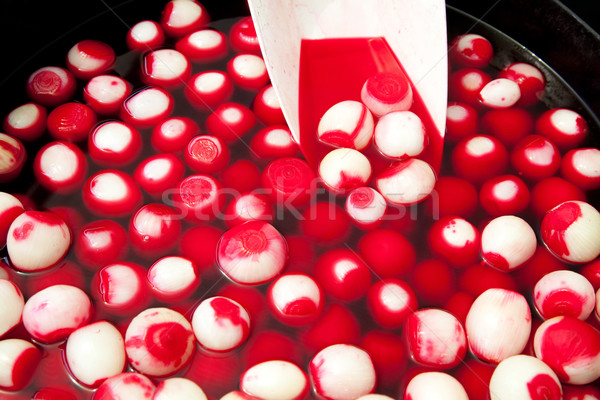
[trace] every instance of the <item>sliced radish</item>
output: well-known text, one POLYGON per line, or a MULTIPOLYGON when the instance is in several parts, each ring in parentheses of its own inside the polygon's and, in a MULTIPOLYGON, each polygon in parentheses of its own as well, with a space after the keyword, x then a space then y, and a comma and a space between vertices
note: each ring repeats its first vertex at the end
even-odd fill
POLYGON ((116 115, 120 109, 121 103, 132 93, 132 84, 117 76, 107 75, 98 75, 89 80, 84 89, 83 94, 84 101, 95 112, 102 115, 116 115))
POLYGON ((238 303, 228 298, 220 296, 215 296, 202 301, 193 313, 192 320, 193 331, 197 341, 207 350, 219 352, 226 352, 238 347, 246 340, 249 334, 250 324, 250 318, 246 310, 238 303))
POLYGON ((113 315, 120 316, 139 311, 145 307, 149 301, 148 290, 146 283, 146 269, 137 264, 125 261, 118 261, 104 266, 96 273, 92 279, 91 286, 92 295, 96 301, 97 306, 113 315))
POLYGON ((22 292, 16 284, 6 279, 0 279, 0 300, 4 306, 0 311, 0 337, 1 337, 21 322, 21 318, 25 302, 22 292))
POLYGON ((91 158, 97 163, 102 166, 111 167, 121 167, 132 163, 138 156, 142 149, 142 137, 138 130, 120 121, 110 121, 101 124, 94 128, 91 133, 88 140, 88 151, 91 158))
POLYGON ((318 171, 324 185, 334 193, 344 193, 355 188, 366 185, 371 176, 372 170, 370 162, 368 158, 358 151, 350 148, 339 148, 331 151, 322 159, 319 165, 318 171))
POLYGON ((273 125, 262 129, 254 135, 250 144, 250 149, 253 155, 257 157, 261 160, 268 160, 285 157, 293 157, 297 155, 299 149, 298 145, 294 140, 290 130, 285 125, 273 125))
POLYGON ((132 210, 140 206, 142 199, 142 194, 140 189, 131 176, 119 170, 113 169, 107 169, 99 172, 91 176, 84 184, 82 192, 83 202, 90 212, 100 216, 120 217, 130 214, 132 210))
POLYGON ((498 75, 499 78, 505 78, 515 81, 519 86, 521 97, 517 103, 520 106, 529 106, 535 104, 543 97, 546 86, 546 79, 542 72, 536 67, 530 64, 522 62, 516 62, 507 66, 500 71, 498 75))
POLYGON ((64 220, 54 213, 45 211, 25 211, 15 218, 9 228, 6 245, 11 265, 20 271, 27 272, 40 271, 51 267, 60 261, 66 255, 71 243, 71 235, 68 227, 64 220))
POLYGON ((361 100, 376 117, 380 117, 385 114, 397 111, 404 111, 409 110, 412 105, 413 98, 412 89, 409 81, 403 73, 382 72, 374 75, 368 78, 361 89, 361 100))
POLYGON ((125 336, 125 349, 128 360, 135 369, 142 373, 152 376, 166 376, 181 370, 191 358, 194 350, 194 336, 191 325, 182 314, 167 308, 158 307, 144 310, 133 318, 129 324, 125 336))
POLYGON ((253 112, 247 107, 243 105, 235 103, 223 103, 216 108, 207 118, 206 123, 207 133, 220 137, 228 143, 232 143, 238 140, 246 134, 256 124, 256 118, 253 112))
POLYGON ((26 387, 32 379, 36 371, 36 369, 42 357, 41 351, 36 346, 29 342, 22 339, 13 338, 0 340, 0 359, 2 359, 3 367, 2 372, 0 372, 0 389, 11 391, 18 391, 26 387))
POLYGON ((48 131, 55 139, 76 142, 81 142, 87 139, 90 132, 97 122, 97 117, 94 111, 88 106, 84 104, 75 102, 68 102, 57 107, 48 114, 47 127, 48 131))
POLYGON ((112 220, 108 219, 103 219, 90 222, 81 227, 79 231, 75 233, 75 244, 74 249, 77 260, 85 266, 95 271, 99 268, 113 262, 125 259, 129 249, 127 233, 124 227, 112 220))
POLYGON ((140 162, 136 168, 133 175, 134 179, 141 188, 147 193, 154 198, 162 198, 162 196, 168 194, 168 191, 174 189, 179 181, 183 178, 185 171, 185 165, 176 155, 168 153, 151 156, 140 162))
POLYGON ((594 148, 579 148, 571 150, 564 155, 561 166, 561 175, 570 181, 574 183, 584 190, 592 190, 600 188, 600 149, 594 148))
POLYGON ((405 322, 406 318, 418 308, 418 304, 416 296, 411 287, 405 282, 398 279, 389 278, 378 281, 369 288, 367 296, 367 304, 370 314, 377 324, 383 328, 392 329, 399 328, 405 322))
POLYGON ((194 292, 200 284, 201 278, 193 261, 181 256, 166 256, 154 262, 148 270, 147 277, 151 289, 154 295, 161 301, 173 302, 185 299, 194 292))
POLYGON ((107 321, 98 321, 80 328, 70 334, 66 344, 65 353, 65 360, 70 372, 77 381, 87 387, 97 387, 108 378, 120 374, 125 369, 126 357, 123 337, 116 327, 107 321))
POLYGON ((207 397, 202 388, 192 381, 192 380, 180 377, 172 377, 162 381, 157 385, 156 390, 152 399, 155 400, 188 400, 192 399, 197 400, 207 400, 207 397))
POLYGON ((542 318, 547 319, 557 316, 568 316, 586 320, 594 310, 595 306, 595 292, 591 283, 582 275, 570 270, 559 270, 544 275, 535 285, 533 292, 533 297, 534 303, 542 318))
POLYGON ((367 230, 376 228, 382 223, 387 211, 387 203, 381 194, 373 188, 364 186, 352 190, 347 196, 345 204, 345 209, 347 213, 352 220, 359 228, 367 230))
POLYGON ((314 266, 314 277, 328 295, 345 302, 349 302, 357 300, 365 296, 371 284, 371 273, 367 264, 353 251, 347 248, 339 248, 330 250, 321 255, 317 260, 314 266))
POLYGON ((261 55, 243 53, 235 56, 227 63, 227 71, 234 83, 238 86, 246 90, 257 91, 265 86, 269 81, 269 76, 263 59, 261 55))
POLYGON ((540 394, 549 400, 559 400, 563 398, 561 384, 556 375, 549 366, 542 361, 534 357, 527 355, 515 355, 504 360, 496 367, 490 381, 489 391, 491 400, 501 400, 506 398, 515 399, 531 400, 539 398, 540 394))
POLYGON ((233 281, 240 284, 253 285, 268 282, 281 273, 287 258, 287 248, 284 237, 269 223, 261 221, 249 221, 245 223, 234 227, 225 232, 221 238, 217 250, 217 261, 222 272, 233 281))
POLYGON ((481 35, 472 33, 468 33, 459 36, 453 39, 450 44, 449 57, 452 65, 459 67, 465 67, 482 68, 488 65, 494 54, 494 50, 489 40, 481 35))
MULTIPOLYGON (((158 87, 147 87, 136 92, 123 102, 120 112, 120 117, 123 121, 136 127, 150 127, 167 118, 171 113, 174 107, 174 101, 172 95, 163 89, 158 87)), ((179 0, 182 1, 189 1, 187 0, 179 0)))
POLYGON ((7 134, 26 141, 32 141, 38 139, 44 132, 46 128, 47 114, 46 109, 42 106, 33 102, 29 102, 18 107, 9 112, 3 121, 3 129, 7 134))
POLYGON ((176 246, 181 230, 181 216, 175 210, 168 206, 161 203, 149 203, 139 208, 132 216, 129 225, 129 235, 132 246, 136 252, 146 258, 154 258, 158 256, 163 255, 171 250, 176 246))
POLYGON ((28 333, 35 339, 43 343, 55 343, 65 339, 76 329, 87 324, 91 317, 92 311, 92 304, 88 296, 79 288, 67 285, 53 285, 34 294, 26 301, 23 311, 23 324, 28 333))
POLYGON ((405 206, 421 202, 431 194, 434 188, 436 181, 436 177, 435 173, 430 165, 424 161, 414 158, 399 161, 393 164, 377 176, 376 181, 376 187, 389 204, 396 206, 405 206))
POLYGON ((184 152, 184 158, 186 166, 196 173, 216 173, 221 171, 226 167, 230 160, 231 155, 227 144, 219 137, 208 135, 198 135, 191 139, 184 152))
POLYGON ((68 69, 79 79, 86 80, 98 75, 108 72, 114 66, 116 59, 115 51, 106 43, 96 40, 83 40, 74 45, 68 52, 66 62, 68 69))
POLYGON ((97 389, 93 396, 93 400, 100 400, 109 398, 118 399, 129 399, 152 400, 156 389, 154 383, 144 375, 132 372, 123 372, 104 381, 97 389))
POLYGON ((213 111, 221 104, 229 100, 234 90, 233 82, 227 73, 222 71, 211 71, 200 72, 192 76, 188 81, 185 87, 184 92, 186 98, 192 106, 201 111, 213 111))
POLYGON ((520 175, 528 179, 539 181, 539 180, 553 176, 560 168, 561 158, 558 148, 549 140, 544 137, 537 135, 528 135, 518 142, 510 154, 510 160, 513 167, 520 175))
POLYGON ((286 124, 285 118, 282 111, 279 99, 272 85, 269 84, 259 91, 252 104, 252 109, 260 121, 267 125, 282 125, 286 124))
POLYGON ((247 16, 242 18, 232 26, 229 32, 229 39, 234 50, 240 52, 248 52, 256 54, 260 54, 261 50, 259 44, 255 28, 251 17, 247 16))
POLYGON ((165 6, 161 15, 160 24, 166 34, 171 37, 178 38, 204 27, 210 22, 210 17, 207 11, 203 5, 197 1, 193 0, 170 0, 165 6))
POLYGON ((540 115, 536 121, 535 127, 536 133, 545 137, 556 145, 560 150, 570 150, 580 145, 586 138, 589 130, 587 122, 579 113, 570 109, 562 108, 558 108, 549 110, 540 115))
POLYGON ((178 211, 180 217, 194 223, 198 223, 210 221, 221 215, 224 207, 225 199, 225 194, 221 184, 213 177, 209 175, 197 174, 188 176, 178 183, 173 193, 173 202, 178 211))
POLYGON ((126 38, 126 43, 128 48, 133 51, 144 52, 154 50, 162 46, 165 40, 165 36, 161 26, 157 22, 149 20, 144 20, 139 22, 138 22, 129 29, 126 38))
POLYGON ((193 137, 200 133, 200 129, 197 123, 190 118, 184 117, 173 117, 164 120, 155 126, 151 135, 151 140, 152 146, 157 152, 168 153, 178 153, 183 151, 193 137))
POLYGON ((276 360, 271 360, 255 365, 244 372, 240 378, 240 388, 247 394, 266 400, 299 400, 305 397, 309 390, 309 384, 307 375, 296 365, 288 361, 276 360))
POLYGON ((351 100, 347 100, 335 104, 328 109, 320 119, 317 130, 318 139, 322 142, 333 146, 353 149, 358 150, 363 150, 370 144, 373 134, 374 126, 374 122, 372 114, 366 106, 358 101, 351 100))
POLYGON ((481 251, 484 261, 489 265, 495 268, 505 271, 509 271, 519 267, 533 256, 537 245, 537 239, 534 231, 528 223, 522 218, 511 215, 505 215, 493 219, 486 225, 482 231, 481 238, 481 251))
POLYGON ((187 57, 177 50, 165 48, 152 51, 146 54, 142 62, 141 81, 147 85, 152 86, 157 86, 168 89, 174 89, 182 86, 189 79, 191 72, 191 65, 187 57))
POLYGON ((51 66, 47 66, 34 71, 28 78, 26 86, 26 91, 29 97, 35 102, 48 107, 56 106, 65 102, 71 98, 74 94, 76 89, 76 78, 69 70, 59 67, 51 66))
POLYGON ((502 215, 514 214, 518 214, 524 211, 528 208, 530 201, 530 193, 526 184, 519 177, 512 175, 501 175, 485 181, 480 190, 479 197, 482 208, 490 215, 494 217, 502 215))
POLYGON ((187 35, 176 42, 175 48, 192 62, 197 63, 207 63, 216 61, 222 59, 227 53, 227 37, 223 33, 213 29, 201 29, 187 35))
POLYGON ((283 205, 301 208, 307 205, 313 197, 316 191, 317 184, 315 175, 312 169, 304 160, 294 157, 278 158, 267 165, 262 174, 262 185, 266 192, 277 206, 283 205))

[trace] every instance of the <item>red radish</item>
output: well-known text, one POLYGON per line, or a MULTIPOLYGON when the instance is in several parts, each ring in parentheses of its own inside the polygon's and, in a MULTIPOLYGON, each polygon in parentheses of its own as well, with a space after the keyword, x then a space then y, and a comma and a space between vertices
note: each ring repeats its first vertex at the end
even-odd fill
POLYGON ((379 228, 363 234, 358 243, 358 248, 361 256, 376 276, 383 278, 396 278, 405 276, 414 267, 416 258, 415 250, 411 242, 403 235, 396 230, 385 228, 379 228))
POLYGON ((453 295, 449 297, 447 301, 443 305, 443 309, 444 309, 454 315, 464 324, 466 317, 471 306, 475 298, 471 294, 461 291, 456 291, 453 295))
POLYGON ((534 122, 530 113, 522 108, 512 107, 505 109, 493 109, 486 112, 481 118, 481 129, 487 135, 492 136, 498 139, 505 145, 510 148, 517 144, 523 138, 533 133, 533 128, 534 122))
MULTIPOLYGON (((300 233, 309 239, 316 245, 329 247, 340 244, 345 241, 350 232, 350 223, 345 213, 344 209, 336 204, 323 201, 317 201, 309 206, 300 214, 299 221, 300 233)), ((293 214, 297 215, 297 211, 293 214)))
POLYGON ((24 145, 17 139, 9 135, 0 132, 0 183, 8 182, 15 179, 20 173, 24 165, 27 158, 27 151, 24 145))
POLYGON ((372 392, 375 387, 376 376, 372 360, 364 350, 348 344, 336 344, 323 349, 312 358, 309 367, 309 371, 315 393, 321 397, 330 399, 347 400, 353 399, 372 392))
POLYGON ((564 202, 548 211, 543 218, 541 226, 541 238, 551 252, 561 260, 572 263, 585 263, 594 260, 600 253, 600 240, 598 240, 600 225, 600 213, 591 205, 585 202, 572 200, 564 202))
POLYGON ((515 355, 504 360, 496 367, 490 381, 489 391, 491 400, 500 400, 509 398, 517 400, 533 400, 541 397, 550 400, 563 400, 561 384, 556 375, 549 366, 542 361, 534 357, 526 355, 515 355))
POLYGON ((455 367, 462 361, 466 354, 467 346, 467 341, 464 329, 461 323, 455 316, 441 309, 430 308, 418 310, 408 316, 404 328, 404 334, 407 340, 409 351, 413 360, 417 363, 443 370, 455 367))
POLYGON ((538 181, 550 177, 556 173, 560 167, 561 161, 561 157, 558 149, 550 140, 538 135, 528 135, 517 143, 510 155, 510 160, 513 167, 523 177, 531 180, 538 181))
POLYGON ((38 151, 34 160, 33 170, 38 182, 49 191, 61 194, 69 194, 79 190, 85 180, 88 168, 85 155, 79 147, 71 143, 63 141, 54 141, 47 144, 38 151))
POLYGON ((88 106, 84 104, 75 102, 68 102, 57 107, 49 113, 47 121, 47 128, 50 135, 56 139, 77 142, 81 142, 87 139, 90 132, 97 122, 97 118, 95 112, 88 106))
POLYGON ((43 211, 25 211, 15 218, 9 228, 6 245, 10 261, 12 266, 22 272, 29 272, 40 271, 51 267, 56 264, 66 255, 71 243, 71 235, 69 229, 64 220, 54 213, 43 211))
POLYGON ((412 89, 409 81, 405 75, 401 73, 384 72, 373 75, 367 79, 361 89, 361 100, 376 117, 380 117, 388 113, 399 111, 405 111, 410 109, 412 105, 413 97, 412 89))
POLYGON ((540 325, 535 334, 533 343, 536 357, 546 363, 556 374, 562 383, 581 385, 590 383, 600 378, 600 332, 585 322, 573 317, 559 316, 545 321, 540 325))
POLYGON ((232 163, 221 172, 220 179, 224 187, 226 187, 239 193, 251 192, 261 187, 261 172, 255 163, 247 159, 240 158, 232 163))
POLYGON ((24 327, 33 338, 43 343, 55 343, 65 339, 76 329, 87 324, 91 317, 92 309, 92 303, 86 294, 79 288, 67 285, 54 285, 40 291, 30 297, 25 304, 22 317, 24 327))
POLYGON ((234 83, 241 88, 253 91, 257 91, 265 86, 269 81, 269 76, 263 59, 261 55, 243 53, 235 56, 227 63, 227 71, 234 83))
POLYGON ((152 147, 158 152, 167 153, 178 153, 183 151, 186 147, 191 139, 199 133, 200 129, 197 123, 192 119, 185 117, 173 117, 164 120, 154 127, 151 136, 152 147))
POLYGON ((486 106, 496 109, 505 109, 511 107, 517 103, 521 96, 518 84, 511 80, 503 78, 497 78, 486 84, 481 90, 479 94, 479 100, 486 106))
POLYGON ((140 162, 136 168, 133 175, 135 181, 144 191, 154 198, 160 198, 170 190, 174 189, 178 182, 183 178, 185 171, 185 165, 175 154, 166 153, 151 156, 140 162))
POLYGON ((596 291, 600 288, 600 258, 594 261, 583 266, 579 271, 583 276, 585 276, 592 285, 596 291))
POLYGON ((498 75, 499 78, 505 78, 516 82, 519 86, 521 97, 517 103, 520 106, 529 106, 538 102, 543 96, 545 91, 546 83, 545 77, 539 69, 531 64, 520 62, 516 62, 507 66, 500 71, 498 75))
POLYGON ((468 400, 469 398, 464 388, 457 379, 447 373, 439 372, 422 372, 412 378, 406 388, 403 399, 406 400, 426 400, 438 398, 448 400, 468 400))
POLYGON ((110 121, 101 124, 94 128, 89 137, 88 142, 88 149, 90 157, 99 165, 111 167, 119 167, 127 165, 134 161, 141 152, 142 144, 142 138, 139 132, 131 126, 119 121, 110 121))
POLYGON ((108 378, 119 374, 124 371, 126 360, 125 349, 123 337, 116 327, 107 321, 99 321, 79 328, 70 334, 66 344, 65 353, 65 361, 70 372, 77 381, 87 387, 97 387, 108 378))
POLYGON ((488 65, 494 54, 494 50, 490 41, 486 38, 480 35, 472 33, 468 33, 459 36, 453 39, 450 44, 449 55, 450 61, 454 67, 465 67, 482 68, 488 65))
POLYGON ((287 361, 277 360, 271 360, 253 366, 244 372, 240 378, 240 387, 242 391, 250 395, 266 400, 299 400, 304 398, 309 391, 309 383, 308 378, 302 369, 296 365, 287 361))
POLYGON ((170 0, 165 6, 161 15, 160 24, 166 34, 171 37, 178 38, 204 27, 210 22, 210 17, 207 11, 203 5, 197 1, 193 0, 170 0))
MULTIPOLYGON (((402 336, 383 330, 370 330, 362 338, 359 346, 369 354, 373 362, 377 375, 378 388, 387 387, 396 387, 398 377, 402 375, 407 365, 407 358, 404 341, 402 336)), ((369 394, 359 398, 365 400, 390 400, 378 398, 382 395, 369 394)))
POLYGON ((447 302, 454 292, 456 284, 453 271, 451 266, 440 259, 430 258, 422 261, 417 264, 411 273, 410 280, 411 285, 417 296, 423 303, 432 305, 439 306, 447 302))
POLYGON ((18 199, 18 198, 9 193, 4 192, 0 192, 0 248, 5 248, 7 236, 11 224, 24 210, 23 204, 18 199))
POLYGON ((240 346, 247 339, 250 328, 250 318, 246 310, 238 303, 228 298, 220 296, 214 296, 206 299, 202 301, 193 313, 192 320, 193 332, 197 340, 202 347, 210 351, 223 352, 229 351, 240 346))
POLYGON ((278 206, 283 205, 287 208, 292 207, 292 211, 305 206, 311 201, 316 192, 316 188, 317 184, 315 175, 312 169, 304 160, 294 157, 283 157, 275 160, 268 164, 262 174, 262 185, 265 191, 278 206))
POLYGON ((559 177, 554 176, 542 180, 536 183, 531 190, 531 209, 540 220, 544 216, 546 212, 564 202, 570 200, 586 201, 586 194, 581 189, 571 182, 559 177))
POLYGON ((536 133, 546 138, 557 146, 561 150, 569 150, 577 147, 584 141, 588 134, 589 129, 586 120, 578 113, 570 109, 562 108, 556 108, 547 111, 540 115, 536 121, 535 126, 536 133))
POLYGON ((32 141, 37 139, 42 136, 46 128, 47 116, 47 110, 42 106, 33 102, 29 102, 14 109, 4 118, 2 128, 7 134, 25 141, 32 141))
POLYGON ((481 109, 481 103, 479 99, 479 94, 483 87, 489 83, 492 79, 490 75, 483 71, 475 68, 463 68, 452 73, 449 77, 448 84, 449 100, 465 103, 477 109, 481 109))
POLYGON ((198 135, 191 139, 184 152, 184 157, 185 163, 194 173, 216 173, 221 171, 226 167, 230 160, 230 152, 228 147, 224 141, 219 137, 207 135, 198 135))
POLYGON ((139 265, 125 261, 118 261, 106 265, 97 272, 92 279, 91 287, 92 295, 96 301, 96 305, 114 315, 120 316, 139 311, 145 307, 149 300, 148 291, 146 284, 146 269, 139 265))
POLYGON ((144 310, 133 318, 129 324, 125 336, 125 349, 129 363, 138 371, 150 376, 166 376, 181 370, 190 359, 194 350, 194 337, 191 325, 182 314, 167 308, 158 307, 144 310))
POLYGON ((346 212, 357 227, 367 230, 377 228, 382 222, 385 217, 387 210, 387 205, 385 200, 379 192, 372 188, 364 186, 352 190, 346 198, 345 207, 346 212))
POLYGON ((12 338, 0 340, 0 358, 2 359, 3 367, 0 377, 0 389, 10 391, 19 391, 27 386, 36 372, 36 368, 42 357, 41 351, 36 346, 29 342, 22 339, 12 338))
POLYGON ((256 118, 252 111, 247 107, 243 105, 235 103, 223 103, 216 108, 207 118, 206 123, 206 128, 209 134, 220 137, 228 143, 232 143, 238 140, 248 132, 256 124, 256 118))
POLYGON ((254 285, 268 282, 281 273, 287 258, 287 248, 284 237, 269 223, 262 221, 250 221, 234 227, 225 232, 221 238, 217 250, 217 261, 222 272, 229 278, 238 284, 254 285))
POLYGON ((250 144, 250 149, 253 155, 261 160, 266 160, 285 157, 293 157, 297 155, 299 148, 297 144, 294 140, 290 131, 285 125, 273 125, 262 129, 255 134, 250 144))
POLYGON ((482 183, 486 180, 502 174, 506 169, 508 165, 508 153, 504 145, 497 139, 493 137, 485 135, 477 135, 459 142, 452 151, 451 156, 452 167, 457 176, 476 184, 482 183))
POLYGON ((100 216, 121 217, 129 214, 142 203, 142 194, 140 189, 131 176, 119 170, 113 169, 109 169, 100 171, 88 178, 83 187, 82 194, 83 201, 88 210, 95 214, 100 216))
POLYGON ((540 279, 535 285, 533 292, 533 299, 536 307, 543 319, 549 319, 558 316, 566 316, 578 318, 585 321, 595 309, 595 292, 593 286, 584 276, 569 270, 559 270, 547 274, 540 279))
POLYGON ((332 303, 326 307, 324 311, 316 322, 310 325, 306 330, 301 332, 298 339, 301 344, 311 353, 315 353, 331 345, 342 343, 353 344, 358 344, 360 337, 360 326, 356 317, 351 311, 337 303, 332 303))
MULTIPOLYGON (((171 94, 163 89, 158 87, 146 87, 134 93, 127 99, 123 102, 120 112, 120 119, 129 124, 134 126, 143 128, 150 127, 167 118, 171 113, 174 107, 174 100, 171 94)), ((179 0, 182 1, 189 1, 187 0, 179 0)))
POLYGON ((559 270, 563 270, 567 268, 567 265, 550 253, 546 246, 539 243, 534 254, 522 267, 515 271, 514 276, 518 282, 519 286, 522 290, 526 290, 530 291, 539 280, 545 275, 559 270))
POLYGON ((394 111, 381 117, 378 121, 374 131, 374 143, 380 153, 389 158, 394 159, 401 159, 419 156, 424 150, 428 143, 428 136, 425 127, 418 116, 410 111, 394 111))
POLYGON ((445 139, 446 139, 452 142, 457 142, 477 134, 479 127, 479 118, 475 109, 471 106, 465 103, 457 102, 449 102, 446 113, 446 132, 445 139))
POLYGON ((0 300, 4 306, 0 311, 0 337, 4 336, 4 335, 21 322, 21 318, 25 302, 22 292, 16 284, 6 279, 0 279, 0 300))
POLYGON ((462 270, 458 281, 458 285, 460 290, 464 291, 473 297, 477 297, 487 290, 493 288, 500 288, 513 291, 517 291, 518 287, 513 276, 499 270, 491 268, 483 263, 479 263, 468 267, 462 270))
POLYGON ((322 311, 324 306, 324 296, 321 288, 313 278, 308 275, 295 273, 296 274, 286 274, 279 277, 269 286, 268 295, 269 305, 274 316, 279 320, 286 324, 293 326, 305 325, 314 321, 322 311))
POLYGON ((246 52, 258 54, 261 52, 258 40, 252 18, 248 16, 242 18, 232 26, 229 32, 229 39, 234 50, 240 52, 246 52))
POLYGON ((115 51, 107 44, 103 42, 95 40, 83 40, 74 45, 67 53, 66 65, 76 78, 86 80, 98 75, 105 73, 111 70, 115 63, 116 59, 115 51))
POLYGON ((34 71, 28 78, 26 86, 26 92, 31 100, 44 106, 53 107, 63 103, 70 99, 74 95, 76 88, 76 81, 75 77, 69 70, 59 67, 51 66, 47 66, 34 71))
POLYGON ((592 190, 600 188, 600 149, 594 148, 579 148, 571 150, 564 155, 561 166, 561 175, 584 190, 592 190))
POLYGON ((330 151, 321 161, 318 168, 319 175, 324 185, 334 193, 344 193, 349 190, 366 185, 371 176, 371 165, 368 158, 358 151, 350 148, 340 148, 330 151))
POLYGON ((481 207, 492 217, 511 214, 518 214, 524 211, 528 208, 530 201, 530 193, 528 187, 519 177, 512 175, 501 175, 485 181, 480 190, 479 196, 481 207))
POLYGON ((203 400, 207 400, 207 397, 202 388, 192 381, 192 380, 180 377, 171 377, 173 378, 168 378, 162 381, 157 385, 156 390, 152 399, 155 400, 185 400, 190 399, 203 400))
POLYGON ((531 330, 531 313, 525 296, 510 290, 494 288, 487 290, 477 297, 467 315, 465 326, 470 349, 479 358, 489 362, 498 363, 511 356, 521 353, 526 346, 531 330))
POLYGON ((212 271, 212 267, 216 264, 216 251, 217 245, 223 233, 222 229, 209 225, 195 226, 188 229, 181 234, 178 250, 178 254, 191 260, 196 266, 199 272, 208 272, 212 271), (198 246, 197 243, 203 243, 203 246, 198 246))
POLYGON ((481 236, 481 251, 483 259, 488 265, 503 271, 509 271, 519 267, 533 256, 537 245, 537 240, 535 232, 525 220, 519 217, 511 215, 504 215, 493 219, 483 228, 481 236))
POLYGON ((143 20, 133 25, 129 30, 126 37, 126 43, 128 48, 133 51, 144 52, 154 50, 161 47, 165 40, 165 36, 161 26, 157 22, 149 20, 143 20))
POLYGON ((371 113, 365 105, 357 101, 351 100, 347 100, 335 104, 328 109, 322 116, 317 127, 317 135, 319 140, 324 143, 337 147, 348 148, 358 150, 364 150, 370 143, 373 135, 374 125, 374 121, 371 113))
POLYGON ((101 384, 93 395, 92 400, 101 400, 109 398, 118 399, 129 399, 152 400, 155 392, 156 388, 152 381, 144 375, 132 372, 124 372, 106 380, 101 384))
POLYGON ((228 74, 222 71, 203 71, 192 76, 188 81, 185 87, 184 92, 186 98, 192 106, 201 111, 210 112, 214 111, 219 105, 229 100, 234 90, 233 84, 228 74))
POLYGON ((248 342, 244 347, 244 352, 242 353, 243 365, 246 367, 250 367, 265 361, 274 360, 279 360, 288 361, 299 365, 302 361, 302 355, 298 343, 289 336, 278 331, 267 329, 262 329, 259 331, 255 331, 249 339, 248 342))
POLYGON ((254 99, 252 105, 252 109, 260 121, 267 125, 282 125, 286 124, 285 118, 282 111, 280 103, 274 88, 270 83, 261 89, 254 99))
POLYGON ((169 206, 159 203, 149 203, 139 208, 131 218, 129 225, 129 235, 132 246, 136 252, 146 258, 154 258, 170 251, 176 246, 181 230, 181 216, 169 206))
POLYGON ((389 329, 394 329, 400 327, 409 315, 415 311, 418 307, 417 299, 413 290, 407 283, 398 279, 390 278, 386 278, 375 283, 368 289, 367 300, 368 308, 371 316, 379 326, 389 329))
POLYGON ((474 214, 478 206, 478 195, 477 190, 473 184, 467 180, 453 176, 441 176, 438 179, 434 190, 429 198, 425 201, 426 211, 428 215, 436 219, 445 216, 459 216, 464 218, 468 218, 474 214))
POLYGON ((98 75, 89 80, 84 89, 83 93, 83 97, 87 105, 95 112, 102 115, 113 115, 117 114, 123 101, 132 93, 132 84, 117 76, 107 75, 98 75))
POLYGON ((399 161, 393 164, 377 176, 375 181, 376 187, 389 204, 396 206, 405 206, 415 204, 420 202, 427 198, 433 191, 436 181, 436 177, 435 173, 430 165, 424 161, 414 158, 399 161))
POLYGON ((165 48, 152 51, 146 54, 142 61, 141 79, 144 84, 151 86, 158 86, 167 89, 174 89, 180 87, 189 79, 191 72, 191 65, 186 56, 176 50, 165 48))
POLYGON ((172 201, 178 212, 178 217, 182 218, 193 223, 200 223, 210 221, 221 215, 225 201, 225 194, 221 184, 213 177, 209 175, 198 174, 188 176, 178 183, 173 193, 172 201))
POLYGON ((207 63, 216 61, 222 59, 227 53, 227 38, 223 33, 212 29, 201 29, 187 35, 176 42, 175 46, 176 50, 183 54, 188 60, 194 63, 207 63))
POLYGON ((430 250, 436 255, 455 267, 465 267, 475 263, 479 260, 480 240, 480 234, 477 228, 473 226, 470 222, 461 217, 446 216, 439 219, 431 226, 427 237, 430 250))
POLYGON ((165 302, 172 302, 185 299, 197 289, 201 282, 201 277, 198 273, 193 261, 181 256, 166 256, 153 263, 148 270, 147 277, 151 289, 156 298, 165 302))
POLYGON ((75 233, 84 225, 84 221, 82 213, 78 210, 72 207, 64 205, 66 206, 56 206, 50 207, 46 210, 52 212, 60 216, 65 221, 69 228, 71 232, 75 233))
POLYGON ((109 219, 104 219, 87 223, 77 232, 75 232, 75 244, 74 249, 77 260, 85 266, 95 271, 99 268, 111 263, 124 259, 128 252, 128 238, 126 230, 121 225, 114 221, 109 219))
POLYGON ((230 228, 248 221, 255 220, 267 221, 268 222, 273 220, 273 209, 270 198, 265 195, 257 193, 244 193, 234 198, 226 207, 223 216, 225 224, 230 228))
POLYGON ((346 302, 356 301, 366 295, 371 283, 371 274, 368 265, 353 250, 346 248, 340 248, 327 251, 318 258, 314 266, 314 275, 316 280, 323 288, 326 293, 334 298, 346 302))

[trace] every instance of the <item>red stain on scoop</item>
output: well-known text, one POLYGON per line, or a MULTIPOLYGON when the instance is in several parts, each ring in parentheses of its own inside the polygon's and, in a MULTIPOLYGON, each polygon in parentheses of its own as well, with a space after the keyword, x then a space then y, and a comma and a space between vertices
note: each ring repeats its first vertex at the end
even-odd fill
POLYGON ((566 242, 565 233, 572 223, 582 216, 581 208, 577 202, 565 202, 548 212, 543 219, 541 226, 541 233, 543 240, 552 251, 560 255, 570 255, 568 246, 566 242))
POLYGON ((557 382, 549 375, 545 374, 539 374, 534 377, 527 383, 527 387, 530 395, 530 400, 558 400, 562 399, 562 394, 561 389, 557 382))

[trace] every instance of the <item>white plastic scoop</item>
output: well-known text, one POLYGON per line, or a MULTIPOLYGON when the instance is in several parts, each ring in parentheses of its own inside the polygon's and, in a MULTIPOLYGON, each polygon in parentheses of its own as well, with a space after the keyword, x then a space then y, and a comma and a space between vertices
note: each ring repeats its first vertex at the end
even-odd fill
MULTIPOLYGON (((290 129, 308 161, 314 163, 317 134, 303 132, 302 121, 299 110, 300 86, 300 68, 301 44, 304 39, 353 38, 384 38, 416 89, 430 115, 437 132, 429 133, 431 150, 425 157, 437 171, 441 157, 447 98, 447 63, 446 56, 447 46, 445 4, 442 0, 249 0, 249 6, 268 71, 290 129)), ((339 65, 340 71, 345 71, 350 65, 339 65)), ((340 81, 337 86, 346 84, 340 81)))

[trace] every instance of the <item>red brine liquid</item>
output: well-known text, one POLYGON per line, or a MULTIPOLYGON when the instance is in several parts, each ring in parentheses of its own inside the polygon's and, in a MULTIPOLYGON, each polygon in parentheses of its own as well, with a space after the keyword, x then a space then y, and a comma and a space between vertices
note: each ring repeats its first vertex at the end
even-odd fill
POLYGON ((377 73, 390 72, 403 74, 409 80, 413 94, 413 103, 410 110, 420 117, 427 131, 429 138, 429 144, 419 158, 429 163, 435 170, 439 171, 442 153, 443 137, 435 125, 421 97, 384 37, 367 37, 363 38, 303 39, 301 44, 299 76, 299 133, 302 152, 310 165, 315 166, 331 148, 317 140, 317 127, 322 116, 330 107, 339 102, 347 100, 361 101, 361 89, 367 79, 377 73))

